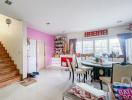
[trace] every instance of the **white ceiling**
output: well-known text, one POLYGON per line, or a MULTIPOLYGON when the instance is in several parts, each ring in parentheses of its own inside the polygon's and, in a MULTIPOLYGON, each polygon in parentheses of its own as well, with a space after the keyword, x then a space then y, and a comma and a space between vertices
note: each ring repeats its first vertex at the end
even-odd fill
POLYGON ((0 0, 0 13, 19 19, 23 20, 28 23, 28 25, 45 32, 54 33, 52 34, 74 32, 82 31, 86 31, 95 29, 100 28, 115 26, 127 23, 131 21, 132 21, 132 0, 9 0, 13 2, 14 3, 10 6, 7 5, 3 2, 6 0, 0 0), (116 22, 120 20, 124 21, 122 23, 118 23, 116 22), (52 23, 50 25, 46 25, 47 21, 48 22, 52 23))

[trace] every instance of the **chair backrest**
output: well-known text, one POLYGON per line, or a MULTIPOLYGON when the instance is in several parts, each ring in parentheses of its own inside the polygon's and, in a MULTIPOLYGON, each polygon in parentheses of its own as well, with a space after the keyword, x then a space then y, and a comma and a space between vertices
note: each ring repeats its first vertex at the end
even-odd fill
POLYGON ((81 54, 80 56, 82 61, 83 60, 91 60, 91 58, 92 58, 94 54, 92 53, 88 53, 90 54, 81 54))
POLYGON ((79 65, 78 64, 78 59, 76 58, 79 58, 75 56, 77 55, 73 55, 73 57, 72 66, 75 71, 76 67, 77 69, 79 65))
POLYGON ((70 61, 67 57, 66 60, 70 71, 73 72, 74 70, 70 61))
POLYGON ((81 66, 81 57, 76 57, 76 60, 78 67, 81 66))
POLYGON ((82 60, 86 60, 87 54, 82 54, 80 55, 81 59, 82 60))
POLYGON ((121 80, 123 77, 127 77, 132 78, 132 65, 125 65, 115 64, 113 67, 113 82, 121 82, 121 80))
POLYGON ((124 58, 120 58, 122 57, 118 58, 112 58, 112 61, 117 62, 123 62, 124 60, 124 58))
POLYGON ((76 55, 73 55, 73 59, 72 64, 73 69, 77 68, 78 67, 77 58, 76 60, 76 55))
POLYGON ((126 83, 131 84, 131 81, 132 83, 131 77, 122 77, 121 79, 121 83, 126 83))

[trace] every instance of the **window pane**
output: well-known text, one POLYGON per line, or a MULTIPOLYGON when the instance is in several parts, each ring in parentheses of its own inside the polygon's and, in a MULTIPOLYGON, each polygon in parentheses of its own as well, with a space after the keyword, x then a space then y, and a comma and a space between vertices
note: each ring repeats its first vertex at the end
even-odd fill
POLYGON ((93 41, 92 40, 90 41, 83 41, 83 52, 84 54, 89 53, 93 53, 93 41))
POLYGON ((76 53, 82 53, 82 41, 77 41, 76 44, 76 53))
POLYGON ((108 51, 108 43, 107 45, 108 40, 106 39, 101 39, 99 40, 95 40, 95 51, 97 54, 101 54, 109 52, 108 51))
POLYGON ((120 46, 119 39, 117 38, 111 38, 110 37, 109 42, 110 53, 113 52, 118 53, 116 54, 122 55, 122 52, 120 46))

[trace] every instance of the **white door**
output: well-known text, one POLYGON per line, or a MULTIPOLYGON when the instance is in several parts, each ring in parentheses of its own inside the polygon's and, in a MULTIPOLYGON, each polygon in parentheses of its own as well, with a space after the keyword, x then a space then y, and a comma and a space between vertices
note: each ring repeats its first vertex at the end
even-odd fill
POLYGON ((28 49, 27 53, 28 57, 27 55, 28 59, 28 73, 36 72, 37 71, 36 68, 37 70, 36 65, 36 40, 30 39, 29 38, 28 49))
POLYGON ((43 40, 37 40, 37 71, 38 71, 45 68, 45 45, 43 40))

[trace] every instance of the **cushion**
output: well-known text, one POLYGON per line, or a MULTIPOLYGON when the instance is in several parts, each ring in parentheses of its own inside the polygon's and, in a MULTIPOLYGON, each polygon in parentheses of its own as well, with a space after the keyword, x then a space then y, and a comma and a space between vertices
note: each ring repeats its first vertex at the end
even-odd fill
POLYGON ((100 77, 99 76, 100 80, 101 80, 106 83, 111 83, 111 77, 102 77, 104 76, 100 77))
POLYGON ((132 100, 132 88, 129 88, 125 89, 119 89, 118 92, 121 100, 132 100))
POLYGON ((66 62, 62 62, 62 66, 66 67, 67 66, 66 62))
POLYGON ((68 90, 68 93, 70 93, 78 97, 82 100, 104 100, 104 98, 103 97, 99 98, 98 98, 94 96, 88 92, 82 89, 78 86, 75 86, 68 90))
MULTIPOLYGON (((128 91, 130 89, 131 90, 132 89, 132 86, 130 84, 125 84, 125 83, 118 83, 117 81, 116 83, 113 83, 112 88, 113 88, 113 92, 114 92, 114 94, 117 100, 129 100, 129 99, 123 99, 124 98, 124 96, 127 96, 127 94, 125 92, 128 91), (125 93, 125 94, 124 93, 125 93)), ((130 100, 132 100, 130 99, 130 100)), ((131 92, 131 91, 130 92, 131 92)), ((129 95, 128 96, 129 96, 129 95)))

